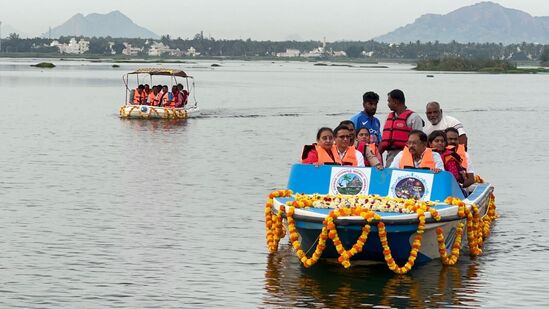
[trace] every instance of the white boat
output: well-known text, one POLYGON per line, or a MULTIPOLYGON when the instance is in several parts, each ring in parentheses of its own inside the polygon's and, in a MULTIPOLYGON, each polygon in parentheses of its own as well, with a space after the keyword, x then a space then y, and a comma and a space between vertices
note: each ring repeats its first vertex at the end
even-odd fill
POLYGON ((143 119, 184 119, 198 116, 200 113, 195 95, 195 89, 194 78, 188 75, 183 71, 178 69, 158 68, 142 68, 126 74, 123 77, 126 90, 125 104, 120 107, 119 112, 120 118, 143 119), (181 108, 177 108, 158 106, 154 106, 143 104, 141 105, 133 103, 133 95, 135 90, 129 88, 129 77, 135 75, 137 85, 145 83, 144 79, 148 76, 150 85, 153 85, 153 76, 167 76, 173 85, 179 84, 177 77, 184 79, 189 94, 186 105, 181 108))

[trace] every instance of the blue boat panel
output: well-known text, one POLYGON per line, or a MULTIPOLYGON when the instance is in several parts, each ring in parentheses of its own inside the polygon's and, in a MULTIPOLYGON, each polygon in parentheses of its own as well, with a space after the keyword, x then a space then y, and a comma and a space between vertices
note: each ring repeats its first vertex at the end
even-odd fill
MULTIPOLYGON (((417 174, 433 174, 433 181, 426 190, 431 192, 430 200, 435 201, 442 201, 449 196, 453 196, 461 199, 465 198, 453 175, 447 172, 442 172, 434 174, 430 171, 417 169, 409 170, 391 169, 387 168, 380 171, 374 168, 364 167, 352 169, 370 170, 371 174, 368 185, 368 194, 377 194, 383 196, 387 196, 390 190, 392 174, 397 171, 407 171, 417 174)), ((316 167, 310 164, 293 164, 288 183, 288 188, 297 193, 314 194, 312 193, 327 194, 330 192, 332 169, 336 167, 341 168, 340 166, 326 165, 316 167)))

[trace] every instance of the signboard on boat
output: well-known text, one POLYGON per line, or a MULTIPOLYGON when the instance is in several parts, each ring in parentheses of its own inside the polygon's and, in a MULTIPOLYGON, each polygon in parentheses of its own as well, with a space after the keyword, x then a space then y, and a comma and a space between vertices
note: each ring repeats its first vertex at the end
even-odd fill
POLYGON ((349 195, 367 195, 371 177, 371 169, 344 167, 332 167, 331 172, 329 194, 338 195, 336 194, 349 195))
POLYGON ((434 174, 426 173, 419 173, 415 172, 394 170, 392 173, 390 183, 388 195, 390 197, 395 197, 408 199, 409 198, 420 200, 430 200, 434 176, 434 174))

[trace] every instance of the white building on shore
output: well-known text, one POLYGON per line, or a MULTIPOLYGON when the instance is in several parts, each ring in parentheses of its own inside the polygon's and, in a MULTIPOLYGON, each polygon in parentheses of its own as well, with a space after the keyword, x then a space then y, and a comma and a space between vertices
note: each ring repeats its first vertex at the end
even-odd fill
POLYGON ((62 44, 58 42, 60 41, 55 40, 51 42, 50 46, 58 48, 60 53, 65 54, 83 54, 89 50, 89 43, 91 42, 81 39, 77 42, 75 38, 71 38, 68 44, 62 44))
POLYGON ((276 57, 298 57, 301 55, 301 51, 297 49, 286 49, 286 51, 284 52, 276 53, 276 57))

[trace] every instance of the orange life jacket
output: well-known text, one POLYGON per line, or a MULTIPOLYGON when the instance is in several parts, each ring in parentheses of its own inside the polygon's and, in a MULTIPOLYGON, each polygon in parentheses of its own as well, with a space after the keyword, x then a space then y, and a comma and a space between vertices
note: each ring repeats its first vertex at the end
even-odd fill
POLYGON ((388 116, 386 121, 384 125, 382 136, 381 146, 384 150, 403 149, 406 145, 408 138, 409 132, 413 129, 407 125, 407 120, 409 116, 414 112, 407 109, 396 117, 394 112, 391 112, 388 116))
POLYGON ((341 160, 338 154, 337 146, 333 144, 332 148, 332 152, 334 155, 336 161, 339 165, 343 165, 358 166, 358 161, 356 155, 356 148, 353 146, 348 147, 343 158, 341 160))
POLYGON ((465 148, 463 144, 458 144, 457 148, 457 150, 455 146, 447 146, 448 149, 455 149, 456 153, 460 156, 461 160, 460 166, 465 170, 469 169, 468 168, 468 162, 465 148))
POLYGON ((140 93, 139 94, 137 87, 134 91, 134 93, 133 104, 140 105, 146 102, 146 95, 144 91, 143 91, 140 93))
POLYGON ((337 149, 334 155, 334 146, 333 145, 329 152, 327 151, 322 147, 318 145, 314 144, 315 149, 317 153, 318 159, 318 163, 329 164, 335 164, 339 163, 336 160, 337 156, 337 149))
POLYGON ((153 106, 157 106, 158 104, 158 99, 159 99, 158 95, 155 95, 152 91, 149 95, 148 99, 149 103, 149 105, 153 106))
MULTIPOLYGON (((432 149, 427 147, 422 155, 422 159, 420 164, 418 168, 430 169, 435 167, 435 163, 432 149)), ((402 159, 401 157, 399 168, 403 169, 404 168, 416 168, 414 162, 413 157, 408 148, 409 147, 404 147, 402 154, 402 159)))
POLYGON ((167 92, 161 92, 160 95, 159 102, 161 103, 160 106, 165 106, 169 105, 170 102, 169 97, 169 93, 167 92))

